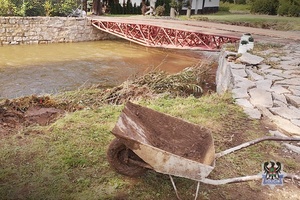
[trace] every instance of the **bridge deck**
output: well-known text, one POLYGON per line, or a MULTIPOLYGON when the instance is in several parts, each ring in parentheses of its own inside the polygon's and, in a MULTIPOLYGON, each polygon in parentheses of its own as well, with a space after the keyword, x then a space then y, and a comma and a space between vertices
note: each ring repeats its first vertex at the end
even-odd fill
POLYGON ((196 26, 186 25, 182 21, 170 20, 156 20, 128 18, 124 17, 120 18, 115 17, 91 17, 92 25, 101 30, 125 39, 145 46, 152 47, 177 48, 178 49, 195 49, 217 51, 221 48, 224 43, 236 43, 240 38, 235 36, 223 33, 218 34, 206 28, 200 28, 196 26))

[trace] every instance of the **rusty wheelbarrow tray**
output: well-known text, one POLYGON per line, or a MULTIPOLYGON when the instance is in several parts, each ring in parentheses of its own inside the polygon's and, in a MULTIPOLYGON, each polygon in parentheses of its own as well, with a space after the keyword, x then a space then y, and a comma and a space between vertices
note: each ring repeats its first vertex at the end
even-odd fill
MULTIPOLYGON (((262 179, 262 175, 256 175, 217 180, 206 178, 214 168, 216 159, 240 149, 253 145, 266 140, 287 141, 299 141, 299 138, 279 137, 263 137, 237 146, 219 153, 215 153, 214 142, 210 130, 195 124, 190 123, 181 119, 164 114, 142 106, 127 102, 112 132, 116 137, 111 143, 107 152, 108 161, 111 165, 118 172, 125 175, 134 176, 140 175, 148 169, 152 169, 157 172, 170 175, 171 181, 178 197, 177 191, 171 175, 186 178, 200 182, 216 185, 262 179)), ((293 178, 300 179, 297 175, 284 174, 288 178, 293 178)), ((197 191, 200 188, 198 183, 197 191)))

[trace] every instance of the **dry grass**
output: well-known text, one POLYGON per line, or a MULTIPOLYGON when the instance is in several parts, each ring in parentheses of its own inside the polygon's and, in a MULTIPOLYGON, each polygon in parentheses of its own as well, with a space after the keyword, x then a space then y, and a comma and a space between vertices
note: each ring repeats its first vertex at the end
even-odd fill
POLYGON ((113 88, 102 89, 97 86, 94 86, 88 89, 80 89, 76 91, 68 92, 58 95, 56 99, 64 100, 61 102, 66 102, 70 105, 78 104, 84 106, 90 106, 88 107, 99 106, 105 104, 115 104, 119 105, 130 100, 135 100, 156 98, 162 95, 169 95, 173 97, 179 96, 186 97, 190 95, 200 97, 203 93, 201 86, 205 81, 213 63, 211 60, 207 62, 201 62, 176 74, 169 74, 163 71, 151 71, 135 79, 126 81, 122 84, 113 88))

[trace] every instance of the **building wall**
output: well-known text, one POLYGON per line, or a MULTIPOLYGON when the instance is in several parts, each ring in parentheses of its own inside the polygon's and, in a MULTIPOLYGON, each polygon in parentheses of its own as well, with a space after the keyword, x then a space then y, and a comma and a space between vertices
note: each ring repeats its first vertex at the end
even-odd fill
POLYGON ((53 43, 63 43, 72 42, 89 41, 111 39, 115 38, 115 36, 110 35, 95 28, 91 25, 91 21, 87 18, 56 17, 0 17, 0 45, 19 44, 30 44, 53 43))
MULTIPOLYGON (((205 0, 204 11, 203 8, 203 0, 192 0, 192 13, 194 14, 198 14, 202 13, 202 10, 205 13, 216 12, 218 11, 220 0, 205 0)), ((185 11, 180 14, 185 14, 187 9, 188 8, 184 8, 181 10, 185 11)))
POLYGON ((220 1, 218 0, 205 0, 205 7, 219 7, 219 5, 220 1))

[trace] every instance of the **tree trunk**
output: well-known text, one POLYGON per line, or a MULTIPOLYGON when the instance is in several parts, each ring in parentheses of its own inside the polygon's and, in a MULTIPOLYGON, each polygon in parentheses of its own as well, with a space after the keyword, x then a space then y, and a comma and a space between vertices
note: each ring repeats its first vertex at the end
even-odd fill
POLYGON ((87 14, 87 0, 83 0, 82 3, 82 10, 84 10, 87 14))
POLYGON ((102 1, 100 0, 93 0, 93 14, 98 15, 102 15, 103 14, 102 9, 102 1))

